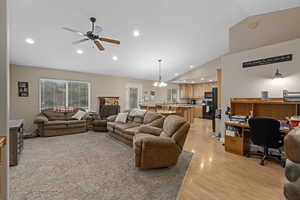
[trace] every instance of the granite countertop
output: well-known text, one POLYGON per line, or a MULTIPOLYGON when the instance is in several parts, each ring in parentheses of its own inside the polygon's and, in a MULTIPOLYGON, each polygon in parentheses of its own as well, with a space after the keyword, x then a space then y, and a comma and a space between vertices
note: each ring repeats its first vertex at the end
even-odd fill
POLYGON ((160 106, 165 106, 178 107, 191 108, 197 106, 202 106, 200 105, 186 104, 164 104, 152 105, 148 105, 142 104, 139 106, 142 106, 155 107, 159 105, 160 106))

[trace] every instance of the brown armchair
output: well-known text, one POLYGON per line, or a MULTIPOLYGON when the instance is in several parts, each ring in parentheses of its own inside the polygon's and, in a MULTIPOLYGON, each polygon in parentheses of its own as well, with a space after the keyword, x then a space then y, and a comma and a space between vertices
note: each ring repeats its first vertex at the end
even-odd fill
POLYGON ((284 148, 287 158, 287 160, 285 170, 285 174, 288 181, 284 186, 284 193, 287 200, 299 200, 300 198, 300 145, 300 128, 296 128, 290 132, 285 138, 284 143, 284 148))
POLYGON ((173 115, 166 117, 162 129, 154 127, 149 126, 141 126, 135 136, 134 135, 133 145, 135 156, 136 167, 143 168, 159 168, 172 166, 177 164, 177 161, 182 151, 185 140, 190 127, 190 124, 181 117, 173 115))

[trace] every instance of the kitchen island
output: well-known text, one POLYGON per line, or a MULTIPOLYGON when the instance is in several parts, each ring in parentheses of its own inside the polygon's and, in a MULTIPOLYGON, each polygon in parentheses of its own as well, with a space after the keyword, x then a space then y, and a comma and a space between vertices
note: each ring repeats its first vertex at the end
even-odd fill
POLYGON ((157 112, 166 111, 175 111, 174 114, 177 115, 181 116, 187 121, 192 124, 194 117, 195 106, 194 105, 182 104, 158 104, 156 105, 140 105, 141 110, 142 109, 149 110, 157 112))

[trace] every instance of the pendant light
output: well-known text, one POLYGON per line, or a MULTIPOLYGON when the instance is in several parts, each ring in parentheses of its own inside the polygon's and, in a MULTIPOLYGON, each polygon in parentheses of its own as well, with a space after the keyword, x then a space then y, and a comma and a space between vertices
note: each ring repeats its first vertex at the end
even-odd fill
POLYGON ((154 82, 153 86, 156 87, 166 87, 167 85, 168 84, 162 81, 161 70, 161 64, 162 60, 160 59, 158 60, 159 64, 159 76, 158 81, 154 82))
POLYGON ((280 73, 278 67, 276 71, 276 72, 273 78, 275 79, 279 79, 283 78, 283 75, 280 73))

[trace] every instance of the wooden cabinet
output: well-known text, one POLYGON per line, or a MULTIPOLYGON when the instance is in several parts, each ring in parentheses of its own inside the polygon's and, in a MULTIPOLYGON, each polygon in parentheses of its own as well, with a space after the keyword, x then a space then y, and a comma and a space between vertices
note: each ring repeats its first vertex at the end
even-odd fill
POLYGON ((202 84, 196 84, 194 85, 193 86, 193 98, 203 98, 204 96, 204 89, 202 84))
POLYGON ((180 98, 185 99, 193 98, 195 99, 204 98, 204 92, 211 92, 212 90, 212 88, 217 87, 217 85, 214 81, 213 83, 209 83, 193 84, 180 84, 180 98))
POLYGON ((186 98, 184 99, 189 98, 193 98, 193 85, 189 84, 183 84, 181 85, 180 86, 180 98, 186 98))
POLYGON ((194 117, 197 118, 202 118, 202 106, 194 106, 194 117))
POLYGON ((187 94, 188 92, 187 98, 193 98, 194 95, 193 90, 193 85, 187 85, 187 92, 188 90, 187 94))
POLYGON ((179 89, 180 87, 180 98, 184 98, 182 99, 187 98, 187 96, 186 91, 187 93, 186 89, 186 85, 180 84, 179 89))
POLYGON ((10 120, 9 123, 10 134, 9 141, 10 154, 9 158, 10 166, 14 166, 17 165, 20 157, 20 155, 23 149, 23 120, 10 120))

